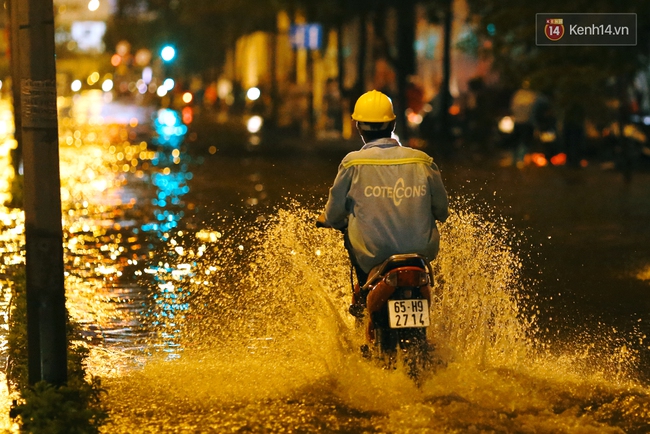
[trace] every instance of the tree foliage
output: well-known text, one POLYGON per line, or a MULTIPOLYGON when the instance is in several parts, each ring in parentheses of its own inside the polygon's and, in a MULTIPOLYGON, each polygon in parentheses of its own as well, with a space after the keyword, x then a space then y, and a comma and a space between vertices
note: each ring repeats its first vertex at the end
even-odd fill
POLYGON ((491 43, 491 48, 484 49, 482 54, 493 59, 493 69, 499 73, 501 82, 517 87, 525 80, 529 81, 532 87, 555 97, 557 105, 566 107, 577 103, 582 105, 595 116, 604 105, 604 98, 619 97, 636 72, 648 66, 650 27, 650 2, 640 2, 636 0, 576 0, 569 2, 562 0, 543 0, 535 2, 525 2, 517 0, 467 0, 482 39, 491 43), (637 13, 637 46, 535 46, 535 13, 586 13, 619 13, 628 12, 637 13))
MULTIPOLYGON (((100 378, 86 374, 86 361, 89 354, 89 349, 82 345, 68 345, 68 384, 57 386, 42 381, 30 386, 28 376, 27 317, 26 282, 24 268, 10 270, 8 274, 14 284, 12 292, 7 351, 7 365, 6 369, 7 383, 10 390, 18 392, 20 396, 11 409, 10 416, 17 419, 21 432, 32 433, 65 434, 98 434, 108 415, 101 398, 105 391, 102 387, 100 378)), ((79 342, 78 325, 68 319, 67 332, 68 340, 79 342)))
POLYGON ((177 64, 187 72, 200 72, 224 64, 226 49, 232 48, 238 37, 259 30, 271 30, 275 28, 277 11, 281 5, 278 1, 258 0, 120 0, 117 11, 107 36, 107 46, 114 46, 119 40, 128 40, 135 49, 148 48, 154 51, 164 44, 171 43, 177 48, 178 56, 177 64))
MULTIPOLYGON (((174 43, 178 49, 180 63, 187 72, 198 72, 221 66, 225 60, 225 53, 232 48, 239 37, 259 30, 272 32, 276 30, 277 13, 283 10, 293 17, 299 10, 308 22, 321 22, 326 28, 336 28, 359 17, 383 16, 389 8, 398 13, 413 6, 415 0, 323 0, 318 2, 304 0, 119 0, 117 13, 107 35, 107 45, 112 48, 122 39, 128 40, 136 49, 144 47, 155 49, 165 43, 174 43)), ((383 38, 382 28, 378 28, 377 37, 383 38)))

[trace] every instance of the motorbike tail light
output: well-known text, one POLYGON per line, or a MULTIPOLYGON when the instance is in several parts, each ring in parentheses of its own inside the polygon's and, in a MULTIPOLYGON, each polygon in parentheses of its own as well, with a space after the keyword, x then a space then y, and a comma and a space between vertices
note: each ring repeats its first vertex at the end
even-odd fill
POLYGON ((429 284, 429 277, 427 272, 419 269, 415 270, 395 270, 390 272, 384 279, 387 284, 393 287, 420 287, 429 284))
POLYGON ((429 274, 426 272, 423 271, 419 273, 419 286, 423 286, 428 284, 430 283, 429 278, 429 274))

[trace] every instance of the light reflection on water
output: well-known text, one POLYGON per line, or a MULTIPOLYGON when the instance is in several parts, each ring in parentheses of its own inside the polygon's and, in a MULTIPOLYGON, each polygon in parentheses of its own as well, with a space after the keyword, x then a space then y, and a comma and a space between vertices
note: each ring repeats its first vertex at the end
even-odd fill
MULTIPOLYGON (((167 278, 175 279, 180 270, 170 269, 166 262, 169 253, 159 248, 174 242, 172 237, 180 232, 177 227, 185 212, 183 197, 190 190, 186 183, 192 178, 187 155, 179 148, 183 138, 168 131, 173 114, 168 111, 160 111, 158 117, 166 116, 165 124, 154 122, 158 129, 152 143, 104 140, 99 149, 88 161, 77 159, 75 164, 86 167, 71 167, 72 174, 89 174, 89 180, 71 183, 68 196, 74 199, 75 208, 68 211, 72 262, 70 269, 81 278, 81 291, 95 294, 94 301, 99 301, 98 306, 88 306, 87 297, 80 297, 80 302, 71 301, 73 316, 88 326, 84 331, 90 341, 100 344, 98 367, 105 367, 105 359, 115 349, 114 358, 123 353, 128 355, 125 364, 159 349, 173 358, 182 350, 176 340, 179 332, 174 323, 175 316, 183 314, 182 305, 176 301, 174 283, 167 278)), ((132 134, 120 132, 115 137, 135 139, 132 134)), ((100 130, 85 136, 94 139, 102 137, 100 130)), ((81 145, 92 150, 94 144, 87 141, 81 145)), ((69 293, 71 286, 78 292, 72 280, 67 287, 69 293)), ((62 168, 67 159, 62 151, 62 168)), ((182 135, 186 130, 176 127, 182 135)), ((111 365, 114 372, 115 363, 114 359, 111 365)))
MULTIPOLYGON (((179 139, 149 141, 125 127, 78 124, 72 118, 62 124, 61 170, 64 213, 68 307, 92 349, 90 372, 105 377, 111 418, 105 433, 172 432, 280 431, 399 432, 642 432, 650 420, 649 391, 635 380, 636 354, 610 329, 563 346, 537 338, 534 301, 527 299, 518 273, 523 259, 517 256, 517 243, 499 219, 492 221, 473 211, 471 203, 456 202, 451 220, 442 227, 441 255, 435 265, 439 301, 433 306, 431 336, 445 365, 437 369, 418 390, 402 371, 385 371, 362 359, 358 351, 363 335, 346 312, 349 290, 347 260, 338 233, 312 228, 315 206, 292 204, 254 222, 222 218, 220 227, 190 228, 184 224, 191 161, 179 148, 179 139)), ((4 209, 0 237, 4 268, 21 262, 22 214, 4 209)), ((9 281, 1 286, 6 295, 9 281)))
MULTIPOLYGON (((184 214, 182 197, 188 192, 187 181, 192 177, 186 155, 178 149, 183 138, 166 134, 144 134, 141 124, 133 119, 128 120, 130 125, 104 124, 95 94, 77 101, 72 110, 60 122, 60 164, 65 256, 66 289, 71 316, 82 325, 82 336, 93 349, 90 364, 97 373, 118 373, 133 362, 141 363, 140 358, 148 354, 153 335, 157 333, 168 336, 162 350, 176 352, 179 347, 170 331, 159 332, 163 329, 154 318, 166 315, 166 310, 150 304, 150 299, 166 292, 169 288, 153 277, 153 293, 148 293, 146 269, 155 267, 155 254, 166 255, 156 247, 166 242, 184 214), (91 100, 92 111, 81 103, 86 99, 91 100), (82 116, 75 112, 77 106, 86 114, 82 116)), ((1 217, 0 248, 3 252, 2 276, 8 267, 23 263, 23 212, 4 208, 1 217)), ((0 149, 0 169, 3 181, 9 182, 13 176, 7 152, 13 142, 9 133, 0 149)), ((5 278, 3 288, 10 293, 12 284, 5 278)), ((0 107, 1 116, 11 108, 8 103, 0 107)))

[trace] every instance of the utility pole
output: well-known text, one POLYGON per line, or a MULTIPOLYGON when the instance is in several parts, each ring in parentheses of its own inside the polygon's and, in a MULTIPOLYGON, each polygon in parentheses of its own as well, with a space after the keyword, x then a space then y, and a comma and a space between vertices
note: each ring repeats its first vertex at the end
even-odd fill
POLYGON ((451 74, 450 70, 451 64, 451 44, 453 16, 453 0, 444 0, 444 34, 442 82, 440 88, 441 95, 440 102, 440 131, 442 150, 442 154, 446 156, 450 156, 452 149, 452 141, 451 132, 449 124, 449 109, 451 105, 450 82, 451 74))
POLYGON ((19 104, 14 103, 15 118, 20 119, 20 134, 23 144, 25 233, 26 241, 26 274, 28 365, 29 382, 33 384, 42 380, 57 385, 65 384, 67 380, 67 343, 66 328, 67 316, 65 301, 61 215, 58 126, 56 102, 56 73, 54 43, 54 17, 52 0, 11 0, 11 36, 17 51, 12 52, 12 71, 19 73, 11 80, 20 92, 19 104))
MULTIPOLYGON (((15 81, 19 75, 18 66, 18 62, 13 60, 18 50, 17 31, 14 33, 14 24, 11 19, 11 14, 13 0, 7 3, 8 16, 10 17, 8 25, 9 47, 9 56, 12 60, 10 66, 10 74, 12 78, 12 95, 15 107, 20 106, 20 92, 19 87, 15 81)), ((11 150, 10 154, 14 171, 14 178, 13 183, 16 184, 19 177, 19 172, 22 155, 21 121, 20 116, 14 116, 14 125, 15 127, 14 138, 17 144, 16 148, 11 150)), ((22 203, 13 196, 11 205, 15 207, 22 207, 22 203)))
POLYGON ((368 33, 367 24, 368 13, 365 5, 363 5, 359 14, 358 50, 359 50, 357 58, 357 74, 353 98, 352 101, 356 101, 356 99, 366 91, 366 69, 367 55, 368 33))
POLYGON ((397 78, 398 92, 396 104, 398 127, 400 132, 399 136, 406 142, 409 138, 409 134, 405 112, 408 107, 407 88, 408 90, 408 77, 416 73, 417 63, 415 51, 416 25, 415 2, 412 0, 402 0, 398 9, 398 22, 397 26, 398 40, 397 78))

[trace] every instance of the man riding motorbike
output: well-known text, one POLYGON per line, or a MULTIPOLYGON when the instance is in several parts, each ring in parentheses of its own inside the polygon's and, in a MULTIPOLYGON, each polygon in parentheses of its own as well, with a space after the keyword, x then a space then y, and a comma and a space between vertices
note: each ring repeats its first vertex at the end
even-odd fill
MULTIPOLYGON (((419 150, 402 146, 394 132, 396 121, 391 100, 384 93, 374 90, 362 95, 356 102, 352 118, 364 143, 362 148, 345 156, 340 165, 323 213, 318 217, 317 227, 331 227, 345 232, 344 242, 357 276, 358 285, 363 287, 371 270, 392 255, 408 253, 421 254, 431 261, 436 257, 439 247, 439 233, 435 221, 444 222, 448 216, 448 197, 437 166, 431 157, 419 150)), ((356 316, 362 315, 365 299, 353 295, 353 303, 350 312, 356 316)))

